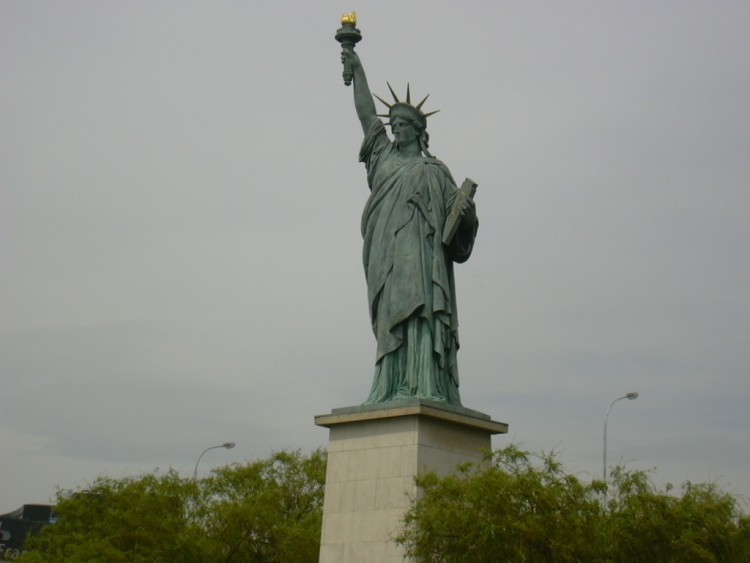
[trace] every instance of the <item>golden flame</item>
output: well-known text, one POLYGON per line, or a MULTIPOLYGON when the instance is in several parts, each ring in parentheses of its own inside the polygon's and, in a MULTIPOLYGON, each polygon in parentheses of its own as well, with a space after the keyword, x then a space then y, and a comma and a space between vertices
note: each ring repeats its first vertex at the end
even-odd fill
POLYGON ((341 18, 341 24, 344 25, 349 25, 356 26, 357 22, 357 17, 356 12, 352 12, 347 14, 343 14, 341 18))

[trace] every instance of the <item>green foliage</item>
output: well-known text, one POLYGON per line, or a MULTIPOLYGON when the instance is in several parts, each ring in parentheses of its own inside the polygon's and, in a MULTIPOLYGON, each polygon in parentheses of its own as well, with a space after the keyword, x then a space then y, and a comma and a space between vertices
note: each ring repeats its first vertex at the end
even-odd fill
POLYGON ((739 510, 737 501, 730 495, 721 491, 713 484, 697 484, 687 483, 683 486, 681 497, 656 490, 644 472, 627 472, 621 468, 616 468, 612 475, 615 493, 608 503, 608 519, 611 561, 660 561, 745 562, 750 561, 750 518, 739 510))
POLYGON ((628 472, 619 467, 612 475, 611 490, 601 481, 584 482, 566 473, 553 454, 536 456, 510 445, 489 457, 487 469, 464 467, 457 475, 440 478, 431 473, 417 479, 422 493, 406 516, 404 529, 398 540, 415 560, 436 562, 691 562, 750 562, 750 518, 741 512, 735 499, 712 485, 686 485, 681 496, 657 490, 642 471, 628 472))
POLYGON ((30 539, 21 561, 28 562, 187 562, 241 561, 246 562, 316 561, 318 557, 326 458, 322 451, 318 450, 305 457, 299 452, 279 452, 264 460, 216 469, 210 478, 196 481, 182 478, 173 470, 162 476, 151 474, 121 480, 100 476, 88 490, 57 500, 58 523, 44 528, 40 535, 30 539))
POLYGON ((270 459, 246 465, 238 465, 216 470, 213 477, 207 481, 203 494, 212 501, 204 504, 205 509, 200 512, 202 522, 209 536, 217 540, 217 558, 222 561, 262 562, 275 561, 318 561, 322 513, 323 492, 325 481, 325 455, 318 451, 306 459, 299 453, 282 452, 274 454, 270 459))
MULTIPOLYGON (((439 562, 715 562, 750 563, 750 518, 740 510, 737 500, 711 484, 686 484, 678 495, 669 488, 659 491, 644 472, 615 468, 608 488, 602 481, 585 482, 566 473, 554 455, 534 455, 511 446, 488 456, 486 469, 464 465, 456 475, 440 478, 432 473, 419 478, 420 495, 406 516, 404 529, 398 540, 415 560, 439 562)), ((209 478, 196 481, 182 478, 175 472, 120 479, 99 477, 89 489, 57 501, 58 524, 45 527, 40 535, 30 539, 21 561, 34 563, 103 561, 110 562, 312 562, 318 559, 326 458, 320 450, 306 456, 298 452, 279 452, 263 460, 216 469, 209 478)))

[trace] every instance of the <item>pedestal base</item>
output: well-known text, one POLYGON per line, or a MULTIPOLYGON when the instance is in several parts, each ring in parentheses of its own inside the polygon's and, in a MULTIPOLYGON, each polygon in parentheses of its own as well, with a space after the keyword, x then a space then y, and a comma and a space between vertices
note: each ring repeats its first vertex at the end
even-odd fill
POLYGON ((468 462, 482 465, 485 453, 491 451, 491 434, 507 433, 507 424, 491 421, 490 417, 479 412, 435 402, 414 399, 370 406, 334 409, 331 415, 315 416, 315 425, 330 428, 320 559, 322 563, 405 561, 403 551, 394 541, 402 526, 404 516, 417 492, 414 477, 433 471, 443 475, 453 472, 458 465, 468 462))

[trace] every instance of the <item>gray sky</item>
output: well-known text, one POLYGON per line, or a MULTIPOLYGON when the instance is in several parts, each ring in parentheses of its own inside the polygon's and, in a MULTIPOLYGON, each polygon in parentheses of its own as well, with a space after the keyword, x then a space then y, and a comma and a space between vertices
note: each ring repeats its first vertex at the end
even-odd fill
POLYGON ((233 439, 237 449, 209 452, 201 463, 201 475, 220 464, 264 457, 274 450, 324 446, 328 431, 313 425, 313 415, 363 402, 370 387, 375 348, 367 311, 358 220, 368 192, 363 167, 356 162, 361 136, 333 37, 342 13, 356 8, 364 40, 357 46, 374 92, 387 95, 387 80, 401 93, 409 80, 414 97, 432 94, 424 109, 442 111, 429 120, 432 152, 447 163, 459 183, 468 175, 480 184, 476 198, 481 225, 473 257, 457 269, 462 350, 459 354, 463 404, 510 424, 510 434, 493 440, 497 448, 512 441, 534 451, 558 450, 567 469, 585 478, 601 475, 603 417, 610 402, 628 391, 640 391, 639 400, 619 402, 609 418, 609 462, 655 471, 655 482, 715 481, 733 493, 750 496, 750 102, 749 2, 646 1, 614 2, 442 1, 318 2, 52 1, 0 1, 0 377, 0 512, 52 499, 56 488, 84 487, 100 474, 118 477, 171 466, 189 476, 202 449, 233 439))

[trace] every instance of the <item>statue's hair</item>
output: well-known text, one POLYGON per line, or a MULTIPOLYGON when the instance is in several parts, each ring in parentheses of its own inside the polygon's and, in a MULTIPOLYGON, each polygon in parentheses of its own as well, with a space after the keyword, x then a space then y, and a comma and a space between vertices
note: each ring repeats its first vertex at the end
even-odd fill
POLYGON ((428 150, 429 144, 429 135, 426 130, 423 130, 418 139, 420 149, 424 152, 427 157, 433 157, 428 150))

